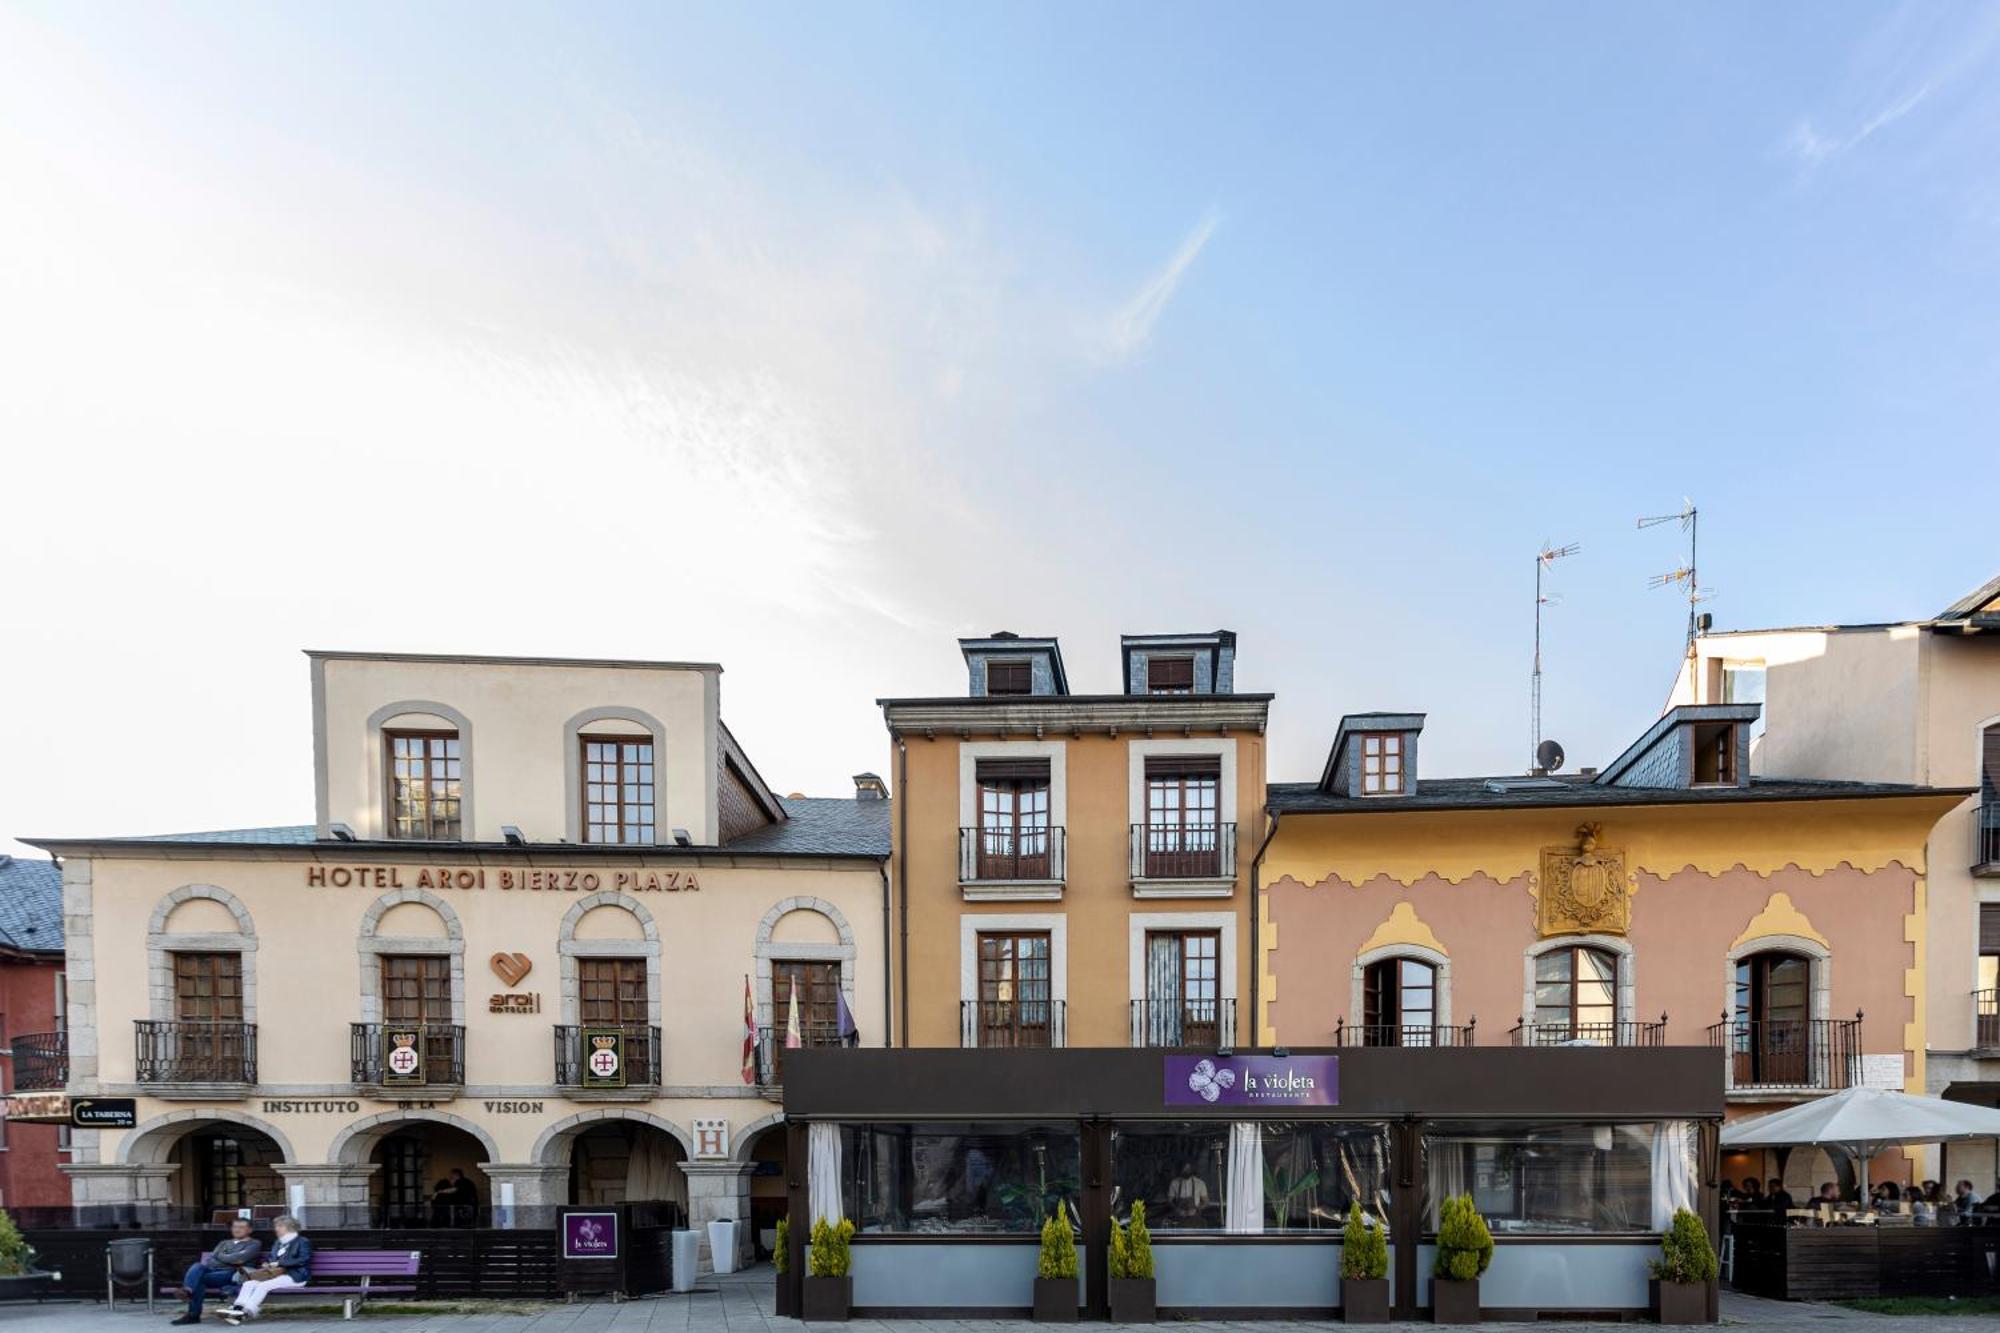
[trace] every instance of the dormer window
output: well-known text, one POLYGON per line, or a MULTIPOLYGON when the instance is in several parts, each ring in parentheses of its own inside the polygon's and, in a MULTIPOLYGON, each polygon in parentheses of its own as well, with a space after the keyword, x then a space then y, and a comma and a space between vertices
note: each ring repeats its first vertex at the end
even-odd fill
POLYGON ((415 840, 459 840, 462 836, 461 811, 462 764, 459 733, 440 731, 388 731, 383 733, 388 770, 389 826, 391 838, 415 840))
POLYGON ((1737 781, 1736 762, 1736 723, 1720 723, 1698 724, 1693 727, 1693 765, 1692 782, 1696 785, 1735 785, 1737 781))
POLYGON ((1403 741, 1402 733, 1366 733, 1360 736, 1362 761, 1361 788, 1363 795, 1400 795, 1405 791, 1403 741))
POLYGON ((1192 656, 1154 656, 1147 660, 1147 689, 1149 694, 1190 694, 1194 692, 1194 660, 1192 656))
POLYGON ((1011 660, 989 660, 987 664, 987 695, 1032 695, 1032 668, 1028 660, 1011 660))

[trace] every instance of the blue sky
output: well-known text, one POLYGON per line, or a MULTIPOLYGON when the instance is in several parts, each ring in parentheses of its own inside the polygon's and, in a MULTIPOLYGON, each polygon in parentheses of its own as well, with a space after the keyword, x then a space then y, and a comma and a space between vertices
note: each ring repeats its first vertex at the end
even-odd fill
POLYGON ((1432 775, 1511 770, 1525 761, 1533 552, 1544 539, 1584 543, 1556 574, 1545 726, 1583 764, 1609 759, 1661 706, 1681 643, 1684 607, 1645 579, 1679 562, 1679 535, 1633 522, 1695 498, 1717 622, 1736 626, 1924 616, 2000 570, 1991 512, 2000 373, 2000 5, 1223 6, 332 7, 0 5, 0 356, 0 455, 10 650, 0 657, 0 836, 292 822, 310 811, 303 646, 711 658, 725 662, 725 713, 776 787, 830 793, 887 753, 874 697, 962 689, 953 636, 1002 628, 1063 635, 1076 688, 1110 688, 1119 631, 1238 629, 1243 687, 1274 689, 1273 777, 1309 777, 1343 710, 1426 709, 1432 775), (91 778, 107 748, 130 768, 112 793, 91 778))

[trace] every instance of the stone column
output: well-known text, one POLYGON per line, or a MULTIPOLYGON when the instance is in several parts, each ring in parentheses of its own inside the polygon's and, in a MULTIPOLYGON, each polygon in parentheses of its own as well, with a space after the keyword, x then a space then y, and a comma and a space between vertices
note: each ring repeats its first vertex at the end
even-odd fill
POLYGON ((493 1211, 494 1226, 505 1228, 532 1228, 553 1227, 555 1219, 555 1207, 569 1202, 569 1167, 528 1164, 486 1163, 479 1168, 489 1181, 490 1197, 487 1201, 493 1211), (511 1208, 507 1202, 511 1192, 511 1208))
MULTIPOLYGON (((736 1248, 739 1269, 755 1253, 752 1233, 750 1185, 754 1164, 725 1161, 690 1161, 679 1164, 688 1181, 689 1226, 707 1237, 707 1223, 716 1220, 736 1220, 736 1248)), ((712 1272, 712 1261, 705 1246, 702 1272, 712 1272)))
POLYGON ((122 1164, 108 1165, 67 1163, 59 1167, 71 1180, 73 1215, 80 1226, 123 1226, 155 1224, 161 1211, 172 1204, 172 1179, 181 1169, 173 1164, 122 1164))
POLYGON ((298 1216, 305 1227, 367 1227, 370 1223, 370 1184, 379 1164, 276 1164, 275 1169, 285 1181, 287 1206, 298 1216))

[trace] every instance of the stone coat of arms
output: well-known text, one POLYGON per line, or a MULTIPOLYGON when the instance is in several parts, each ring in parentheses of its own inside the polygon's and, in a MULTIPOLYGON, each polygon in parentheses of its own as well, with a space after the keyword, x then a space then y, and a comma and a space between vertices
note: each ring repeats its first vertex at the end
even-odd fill
POLYGON ((1542 938, 1570 934, 1626 934, 1629 928, 1632 882, 1627 873, 1624 850, 1599 846, 1600 824, 1586 823, 1577 828, 1577 847, 1546 847, 1541 850, 1537 920, 1537 932, 1542 938))

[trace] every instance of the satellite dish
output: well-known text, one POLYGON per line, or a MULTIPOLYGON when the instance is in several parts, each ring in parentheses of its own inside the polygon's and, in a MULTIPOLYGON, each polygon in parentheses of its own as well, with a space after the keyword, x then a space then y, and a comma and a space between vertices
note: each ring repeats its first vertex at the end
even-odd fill
POLYGON ((1555 739, 1548 739, 1541 742, 1536 753, 1537 763, 1544 771, 1552 772, 1559 771, 1566 755, 1561 745, 1555 739))

